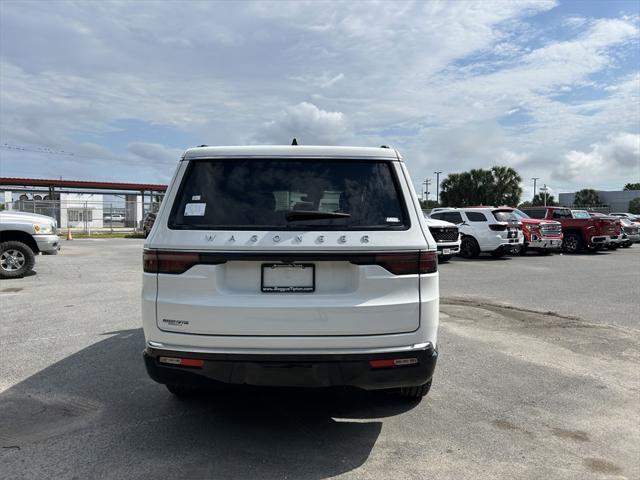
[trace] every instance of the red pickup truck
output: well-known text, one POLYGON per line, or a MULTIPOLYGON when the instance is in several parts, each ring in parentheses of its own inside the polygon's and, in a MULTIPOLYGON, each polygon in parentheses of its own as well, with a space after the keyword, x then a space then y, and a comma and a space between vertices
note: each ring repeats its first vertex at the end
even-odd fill
POLYGON ((514 214, 522 224, 522 229, 524 236, 524 242, 519 253, 524 254, 529 250, 537 251, 541 254, 545 254, 549 253, 553 250, 558 250, 562 248, 563 240, 562 226, 560 221, 532 218, 524 212, 517 209, 513 209, 514 214))
POLYGON ((576 253, 585 249, 588 251, 595 251, 600 249, 607 245, 616 234, 616 226, 614 220, 607 218, 600 217, 586 218, 573 218, 571 210, 565 207, 529 207, 520 209, 532 218, 534 218, 558 221, 562 226, 562 230, 564 237, 562 248, 566 253, 576 253))

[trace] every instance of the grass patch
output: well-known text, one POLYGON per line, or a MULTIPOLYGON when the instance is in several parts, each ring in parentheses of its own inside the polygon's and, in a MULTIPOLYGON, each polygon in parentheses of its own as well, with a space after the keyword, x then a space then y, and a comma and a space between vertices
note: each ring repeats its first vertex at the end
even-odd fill
MULTIPOLYGON (((94 233, 90 235, 85 233, 76 233, 71 232, 74 239, 82 239, 91 238, 95 239, 108 238, 120 238, 143 239, 146 237, 141 233, 135 233, 127 232, 117 233, 118 232, 111 233, 94 233)), ((66 233, 61 235, 62 240, 66 238, 66 233)))

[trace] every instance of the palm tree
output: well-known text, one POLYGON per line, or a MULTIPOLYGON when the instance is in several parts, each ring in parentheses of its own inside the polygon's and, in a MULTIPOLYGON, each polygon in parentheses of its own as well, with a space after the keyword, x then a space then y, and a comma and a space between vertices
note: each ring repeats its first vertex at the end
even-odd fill
POLYGON ((520 186, 522 179, 518 173, 513 168, 504 166, 493 166, 491 170, 494 185, 493 198, 493 204, 497 206, 500 205, 517 205, 518 202, 522 193, 522 189, 520 186))
POLYGON ((591 207, 600 205, 600 201, 599 196, 597 191, 593 189, 583 189, 575 193, 573 205, 578 206, 591 207))

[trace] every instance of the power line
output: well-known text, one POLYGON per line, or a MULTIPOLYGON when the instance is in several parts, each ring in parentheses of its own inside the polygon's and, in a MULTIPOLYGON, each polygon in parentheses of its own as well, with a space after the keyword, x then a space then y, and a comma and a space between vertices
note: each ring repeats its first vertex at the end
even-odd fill
POLYGON ((51 148, 47 147, 26 147, 4 143, 5 144, 0 144, 0 148, 10 149, 10 150, 30 152, 47 154, 52 155, 57 155, 74 156, 74 152, 67 152, 63 150, 55 150, 51 148))

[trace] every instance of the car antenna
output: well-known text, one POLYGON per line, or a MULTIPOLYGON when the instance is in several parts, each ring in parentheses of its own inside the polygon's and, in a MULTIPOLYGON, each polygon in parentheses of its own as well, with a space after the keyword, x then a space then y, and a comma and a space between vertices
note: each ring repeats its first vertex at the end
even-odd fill
POLYGON ((295 138, 293 138, 293 140, 291 144, 293 146, 297 146, 298 144, 297 139, 295 138))

